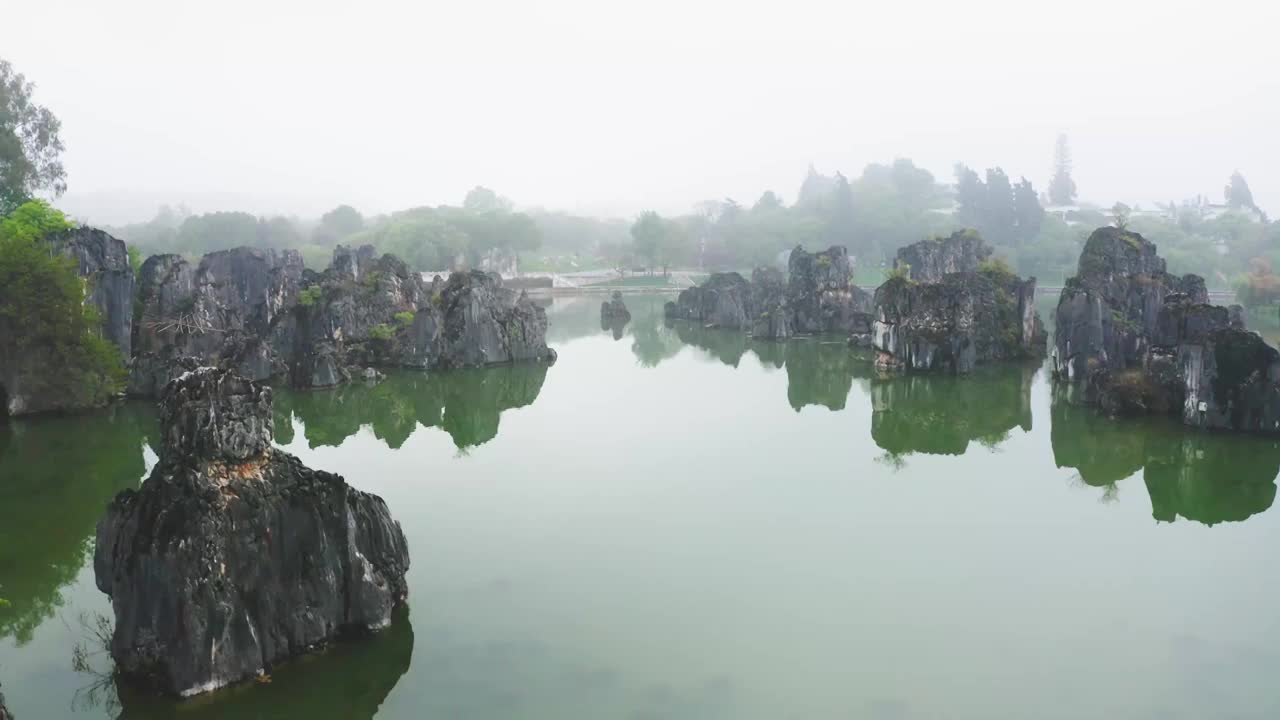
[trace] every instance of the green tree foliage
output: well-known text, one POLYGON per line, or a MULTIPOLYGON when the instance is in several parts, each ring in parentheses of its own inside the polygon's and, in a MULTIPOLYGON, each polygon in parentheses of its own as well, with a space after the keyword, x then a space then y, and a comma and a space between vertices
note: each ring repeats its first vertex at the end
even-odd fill
POLYGON ((958 204, 957 217, 965 226, 977 228, 994 246, 1015 247, 1032 241, 1039 234, 1044 218, 1044 211, 1030 182, 1023 177, 1015 188, 1001 168, 987 169, 985 182, 971 169, 961 164, 956 167, 957 190, 956 197, 958 204))
POLYGON ((1014 206, 1015 222, 1021 239, 1025 241, 1037 236, 1040 232, 1045 216, 1045 212, 1031 183, 1024 176, 1014 188, 1014 206))
POLYGON ((1123 230, 1128 228, 1132 211, 1132 208, 1126 204, 1118 201, 1112 208, 1111 212, 1114 224, 1118 228, 1123 230))
POLYGON ((66 191, 66 174, 60 159, 64 148, 60 136, 60 121, 49 109, 31 102, 34 86, 8 62, 0 59, 0 215, 9 213, 40 191, 48 191, 56 197, 66 191))
POLYGON ((1262 214, 1261 209, 1256 205, 1251 191, 1245 179, 1239 171, 1234 171, 1224 191, 1225 199, 1230 209, 1245 210, 1251 210, 1262 214))
POLYGON ((1073 167, 1072 156, 1067 136, 1059 133, 1055 146, 1054 172, 1048 187, 1048 194, 1050 203, 1056 206, 1067 206, 1075 204, 1077 193, 1076 185, 1071 175, 1073 167))
POLYGON ((467 193, 463 203, 463 209, 475 213, 486 213, 490 212, 509 213, 513 210, 513 204, 509 199, 500 196, 491 189, 481 186, 477 186, 467 193))
POLYGON ((175 251, 195 255, 242 246, 257 246, 258 236, 258 221, 255 216, 244 212, 215 212, 187 217, 179 228, 175 242, 175 251))
POLYGON ((1271 261, 1265 257, 1254 257, 1249 262, 1249 271, 1238 278, 1235 283, 1236 299, 1240 304, 1249 309, 1273 305, 1280 301, 1280 278, 1274 274, 1271 261))
POLYGON ((656 212, 648 211, 641 214, 631 228, 631 233, 633 241, 633 252, 636 258, 642 261, 651 269, 657 265, 660 252, 660 247, 664 242, 664 235, 666 231, 666 223, 656 212))
POLYGON ((361 213, 349 205, 341 205, 322 215, 319 226, 339 239, 355 234, 364 228, 365 220, 361 213))
POLYGON ((46 239, 49 234, 72 227, 63 214, 42 201, 28 201, 0 221, 0 354, 8 354, 10 358, 42 357, 43 375, 51 385, 48 391, 68 395, 70 404, 94 405, 123 389, 124 374, 119 349, 99 335, 99 320, 92 308, 85 305, 85 289, 74 260, 52 251, 46 239))

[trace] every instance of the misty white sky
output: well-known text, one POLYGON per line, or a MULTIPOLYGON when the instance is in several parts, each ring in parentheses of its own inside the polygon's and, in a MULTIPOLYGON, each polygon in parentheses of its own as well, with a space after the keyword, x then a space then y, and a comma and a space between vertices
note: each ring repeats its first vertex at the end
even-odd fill
POLYGON ((400 2, 102 0, 5 1, 0 53, 38 85, 37 99, 62 118, 70 191, 60 204, 84 219, 106 223, 150 217, 159 202, 187 202, 194 210, 232 209, 312 215, 346 201, 369 213, 425 204, 458 203, 469 187, 483 183, 523 205, 627 216, 647 207, 677 213, 704 199, 731 196, 747 204, 768 188, 792 201, 807 165, 855 176, 867 162, 909 157, 949 182, 957 160, 978 168, 997 164, 1046 188, 1056 132, 1070 135, 1082 199, 1101 203, 1171 201, 1204 192, 1218 202, 1232 169, 1244 172, 1261 207, 1280 216, 1280 10, 1271 2, 992 1, 855 3, 710 1, 400 2))

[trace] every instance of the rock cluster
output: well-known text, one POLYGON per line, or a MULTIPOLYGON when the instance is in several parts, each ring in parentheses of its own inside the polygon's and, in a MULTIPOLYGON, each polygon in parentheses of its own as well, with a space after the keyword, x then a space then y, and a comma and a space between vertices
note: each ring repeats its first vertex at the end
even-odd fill
POLYGON ((253 380, 285 379, 296 387, 325 387, 345 382, 368 366, 393 366, 436 369, 481 366, 514 362, 552 362, 555 354, 545 344, 546 313, 523 294, 504 288, 499 276, 476 271, 455 273, 447 280, 426 281, 393 254, 377 257, 371 245, 356 249, 336 248, 332 265, 321 274, 304 269, 297 253, 240 248, 206 255, 196 267, 173 255, 151 257, 142 267, 142 320, 136 334, 138 354, 131 369, 130 392, 152 396, 179 371, 173 365, 193 362, 226 366, 253 380))
POLYGON ((141 268, 139 283, 140 319, 134 330, 135 357, 130 370, 129 392, 136 395, 155 396, 177 369, 175 363, 189 367, 193 362, 225 365, 253 380, 263 380, 286 372, 285 360, 269 342, 274 328, 289 316, 297 303, 304 271, 301 256, 295 251, 276 251, 243 247, 206 254, 195 267, 179 255, 159 255, 148 258, 141 268))
POLYGON ((380 497, 354 490, 338 475, 308 469, 297 458, 272 447, 271 389, 221 369, 200 368, 175 379, 162 391, 160 460, 141 488, 117 494, 98 524, 94 565, 97 586, 111 598, 115 621, 110 650, 120 673, 134 683, 181 697, 201 693, 269 671, 274 664, 312 650, 343 633, 383 628, 406 598, 409 558, 404 535, 380 497))
MULTIPOLYGON (((1046 337, 1034 305, 1036 279, 1022 280, 1001 266, 946 273, 937 281, 916 281, 902 274, 895 275, 877 289, 874 300, 872 344, 876 352, 876 366, 882 370, 967 373, 982 363, 1042 356, 1046 337)), ((957 234, 947 241, 926 240, 900 250, 899 261, 904 257, 930 258, 926 268, 967 267, 972 259, 989 255, 990 251, 974 246, 971 234, 957 234), (949 247, 958 253, 953 258, 938 253, 949 247)))
POLYGON ((1091 235, 1082 254, 1077 275, 1068 281, 1059 300, 1053 361, 1056 378, 1073 388, 1075 399, 1097 405, 1109 415, 1177 414, 1187 426, 1280 434, 1280 354, 1258 335, 1244 329, 1241 309, 1208 305, 1204 281, 1196 275, 1177 277, 1168 274, 1154 244, 1137 234, 1114 228, 1102 228, 1091 235))
POLYGON ((798 247, 791 252, 786 279, 776 268, 757 268, 749 282, 736 272, 714 273, 702 285, 682 291, 675 302, 666 304, 666 315, 671 318, 695 321, 711 327, 750 331, 755 337, 767 339, 785 339, 795 334, 848 333, 864 328, 869 324, 870 296, 851 283, 852 272, 846 249, 837 246, 818 253, 809 253, 798 247))

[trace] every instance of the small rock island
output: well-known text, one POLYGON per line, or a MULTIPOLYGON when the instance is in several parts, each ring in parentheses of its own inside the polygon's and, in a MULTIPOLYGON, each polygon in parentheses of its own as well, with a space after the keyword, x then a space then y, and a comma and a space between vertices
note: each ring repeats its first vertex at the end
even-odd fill
POLYGON ((946 238, 925 240, 898 250, 895 274, 875 291, 873 338, 877 367, 884 370, 939 371, 960 374, 970 372, 975 366, 989 362, 1043 357, 1047 337, 1034 306, 1036 279, 1019 279, 1002 262, 990 260, 991 251, 974 231, 959 231, 946 238))
POLYGON ((266 673, 278 662, 311 651, 342 634, 365 632, 389 625, 393 609, 406 601, 409 558, 405 536, 380 497, 353 489, 338 475, 306 468, 298 458, 272 447, 272 390, 223 369, 192 369, 165 386, 160 405, 162 435, 159 462, 139 490, 124 490, 113 500, 98 525, 94 567, 97 587, 111 598, 115 622, 110 651, 124 680, 168 694, 189 697, 266 673))
POLYGON ((1047 336, 1034 306, 1036 280, 1017 278, 1004 263, 990 259, 992 251, 975 231, 965 230, 944 238, 925 240, 899 250, 894 274, 871 295, 852 283, 852 268, 846 248, 836 246, 814 254, 797 247, 790 253, 787 274, 775 268, 756 268, 749 282, 736 272, 713 273, 703 285, 683 290, 676 301, 665 305, 667 318, 696 321, 710 328, 748 330, 755 339, 784 340, 797 336, 832 334, 846 336, 851 347, 873 347, 878 370, 889 371, 967 373, 980 363, 1043 357, 1047 336))
POLYGON ((666 303, 665 313, 668 318, 695 321, 714 328, 749 331, 758 339, 784 340, 794 335, 830 333, 852 334, 869 332, 871 297, 851 282, 852 273, 847 248, 836 246, 817 253, 810 253, 797 246, 789 256, 787 277, 777 268, 756 268, 749 282, 737 272, 713 273, 702 285, 683 290, 675 302, 666 303))
POLYGON ((602 324, 615 325, 624 325, 631 320, 631 314, 626 306, 620 291, 614 291, 610 299, 602 303, 601 308, 601 318, 602 324))

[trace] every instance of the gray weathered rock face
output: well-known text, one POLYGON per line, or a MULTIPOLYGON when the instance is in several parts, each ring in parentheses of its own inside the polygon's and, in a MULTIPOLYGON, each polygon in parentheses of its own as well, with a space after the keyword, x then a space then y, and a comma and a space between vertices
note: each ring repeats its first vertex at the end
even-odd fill
POLYGON ((1080 258, 1077 275, 1067 281, 1057 306, 1053 358, 1055 374, 1069 382, 1087 383, 1089 374, 1100 369, 1115 372, 1143 365, 1165 297, 1175 293, 1184 295, 1194 302, 1208 302, 1203 279, 1193 275, 1178 278, 1167 273, 1164 260, 1158 256, 1156 246, 1137 234, 1109 227, 1097 230, 1090 236, 1080 258))
POLYGON ((89 227, 78 227, 53 237, 50 241, 59 252, 76 260, 80 274, 86 281, 86 301, 96 308, 101 319, 103 336, 117 345, 125 359, 131 357, 131 335, 135 279, 125 243, 101 230, 89 227))
POLYGON ((531 301, 525 292, 516 293, 503 287, 501 279, 497 274, 472 271, 452 274, 439 294, 439 353, 433 367, 446 368, 475 367, 498 364, 530 362, 554 362, 556 353, 544 344, 547 325, 545 310, 531 301))
POLYGON ((6 708, 3 692, 0 692, 0 720, 15 720, 15 716, 6 708))
POLYGON ((136 335, 137 354, 131 367, 130 392, 153 396, 166 381, 180 372, 182 357, 230 368, 253 380, 285 379, 296 387, 326 387, 346 382, 367 367, 451 368, 518 362, 553 362, 555 353, 545 345, 546 313, 523 294, 504 288, 499 276, 477 272, 455 273, 447 283, 437 278, 431 284, 393 255, 377 256, 371 245, 354 250, 339 246, 332 264, 323 274, 304 270, 297 254, 241 248, 207 255, 195 269, 175 255, 150 257, 142 269, 143 320, 136 335))
POLYGON ((374 630, 389 625, 393 609, 404 602, 409 559, 405 537, 379 497, 352 489, 340 476, 307 468, 296 458, 272 447, 271 389, 220 369, 202 368, 184 374, 165 388, 161 405, 163 437, 158 464, 139 490, 125 490, 114 499, 98 524, 94 564, 96 583, 111 599, 115 622, 110 651, 121 674, 130 681, 169 694, 189 696, 250 678, 293 656, 312 651, 343 632, 374 630))
POLYGON ((1280 434, 1280 354, 1258 335, 1244 329, 1243 312, 1237 307, 1208 306, 1204 281, 1197 276, 1169 276, 1154 244, 1135 234, 1104 227, 1091 236, 1080 259, 1079 274, 1068 282, 1060 298, 1054 360, 1056 378, 1084 390, 1075 394, 1110 415, 1177 414, 1187 426, 1280 434))
POLYGON ((155 379, 167 364, 187 356, 204 363, 225 365, 254 380, 265 380, 286 370, 268 341, 275 325, 297 304, 304 267, 298 252, 239 248, 208 254, 194 267, 177 255, 152 256, 143 264, 140 282, 141 319, 135 333, 135 359, 131 372, 129 392, 144 395, 158 390, 155 379))
POLYGON ((804 334, 836 333, 849 334, 855 313, 869 313, 872 304, 870 296, 852 283, 852 272, 846 248, 835 247, 816 253, 809 253, 798 247, 791 252, 786 297, 794 332, 804 334))
POLYGON ((698 322, 710 327, 750 331, 753 336, 764 339, 785 339, 797 334, 852 333, 865 326, 871 306, 870 296, 852 284, 850 267, 846 249, 837 246, 818 253, 809 253, 798 247, 791 252, 788 277, 775 268, 756 268, 749 282, 736 272, 714 273, 702 285, 682 291, 676 302, 667 304, 665 309, 667 317, 698 322))
POLYGON ((895 261, 895 268, 906 268, 908 277, 916 282, 939 283, 945 275, 960 272, 976 272, 982 262, 991 256, 992 250, 974 230, 962 230, 952 233, 949 237, 924 240, 899 249, 895 261))
POLYGON ((1045 336, 1034 308, 1035 279, 1022 280, 1010 274, 999 272, 965 272, 946 275, 938 283, 919 283, 900 277, 890 279, 876 290, 872 340, 878 368, 893 371, 967 373, 980 363, 1027 358, 1043 355, 1045 336))
POLYGON ((750 286, 750 308, 752 315, 751 335, 756 338, 774 340, 786 340, 793 334, 791 313, 787 303, 787 286, 785 274, 776 268, 768 267, 761 267, 753 270, 750 286))
POLYGON ((702 285, 682 290, 673 306, 667 306, 667 310, 673 310, 673 318, 698 322, 710 326, 724 329, 741 330, 750 328, 749 320, 752 316, 750 284, 737 272, 722 273, 713 273, 702 285))

